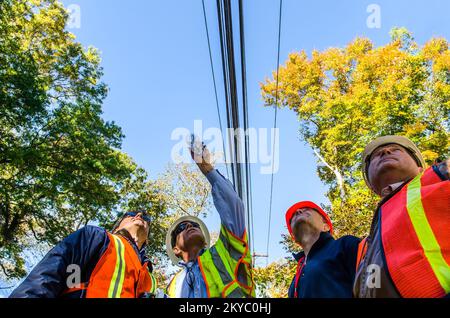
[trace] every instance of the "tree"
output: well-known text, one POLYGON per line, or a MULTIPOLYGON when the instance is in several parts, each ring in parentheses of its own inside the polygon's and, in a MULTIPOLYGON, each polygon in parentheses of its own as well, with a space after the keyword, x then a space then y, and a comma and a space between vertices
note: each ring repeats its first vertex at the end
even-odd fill
MULTIPOLYGON (((289 288, 296 271, 297 263, 294 258, 290 256, 284 259, 278 260, 271 263, 265 267, 258 267, 254 268, 254 281, 256 285, 257 297, 270 298, 287 298, 289 288)), ((289 234, 282 234, 282 239, 279 243, 287 253, 297 253, 301 251, 300 247, 292 238, 289 234)))
MULTIPOLYGON (((305 52, 292 53, 279 71, 278 108, 287 107, 295 112, 300 122, 300 134, 303 140, 311 146, 317 155, 319 164, 317 171, 320 179, 330 187, 327 195, 331 203, 328 209, 332 213, 337 235, 350 234, 362 236, 367 234, 377 199, 364 184, 361 171, 361 155, 366 144, 380 135, 399 134, 407 136, 419 146, 427 163, 431 164, 437 159, 447 157, 450 153, 449 123, 450 105, 450 52, 448 42, 442 38, 433 38, 420 48, 405 28, 394 28, 391 33, 392 41, 386 45, 376 48, 369 39, 358 38, 344 48, 331 48, 321 52, 313 51, 309 58, 305 52)), ((260 85, 266 106, 275 105, 276 89, 276 72, 273 77, 260 85)))
POLYGON ((65 28, 68 16, 62 5, 55 0, 5 0, 0 2, 0 204, 0 267, 7 278, 16 278, 25 275, 23 252, 28 246, 27 242, 32 234, 37 241, 53 245, 70 233, 89 222, 100 222, 114 217, 114 208, 118 205, 122 184, 133 175, 137 168, 136 164, 119 150, 123 136, 120 128, 112 122, 106 122, 101 118, 103 101, 107 93, 107 86, 100 81, 102 74, 99 54, 94 48, 84 49, 65 28))
POLYGON ((254 274, 254 281, 256 285, 257 297, 268 298, 287 298, 289 287, 294 276, 297 263, 292 259, 289 260, 285 259, 274 262, 265 267, 255 268, 253 272, 254 274))
POLYGON ((165 172, 159 176, 155 183, 155 187, 158 189, 161 201, 163 201, 167 204, 167 208, 171 211, 171 221, 184 215, 190 215, 198 217, 202 216, 205 217, 211 211, 212 203, 210 195, 211 191, 211 187, 209 183, 199 170, 195 164, 169 164, 165 172))

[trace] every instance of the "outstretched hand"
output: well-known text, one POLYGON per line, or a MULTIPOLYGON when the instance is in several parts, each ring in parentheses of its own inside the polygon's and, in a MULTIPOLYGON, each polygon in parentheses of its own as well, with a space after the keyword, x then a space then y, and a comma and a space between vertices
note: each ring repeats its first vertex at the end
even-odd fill
POLYGON ((207 147, 202 143, 196 143, 198 144, 191 145, 190 149, 191 153, 191 156, 201 171, 205 176, 214 169, 214 167, 212 161, 211 154, 207 147))

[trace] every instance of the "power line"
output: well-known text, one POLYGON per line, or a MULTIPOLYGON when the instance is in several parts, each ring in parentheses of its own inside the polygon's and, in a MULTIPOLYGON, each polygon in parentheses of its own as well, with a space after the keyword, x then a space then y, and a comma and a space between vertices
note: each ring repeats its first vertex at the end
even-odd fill
POLYGON ((241 198, 243 198, 242 173, 240 155, 239 113, 238 104, 238 97, 236 79, 236 74, 234 52, 233 25, 230 0, 217 0, 219 27, 221 43, 222 63, 224 74, 224 82, 226 99, 227 115, 227 122, 228 128, 232 128, 233 133, 230 137, 230 145, 232 157, 231 163, 232 167, 233 182, 237 192, 241 198))
POLYGON ((236 185, 237 191, 240 197, 243 198, 242 173, 240 155, 241 155, 240 148, 240 131, 238 101, 238 96, 237 89, 234 47, 233 24, 232 17, 231 0, 224 0, 224 12, 226 33, 226 43, 228 54, 228 65, 230 92, 231 109, 232 123, 234 134, 233 133, 234 158, 236 173, 236 185))
MULTIPOLYGON (((253 224, 251 182, 251 171, 249 161, 249 145, 248 140, 245 135, 241 136, 241 127, 239 101, 240 103, 237 85, 237 74, 236 70, 233 28, 233 20, 231 0, 217 0, 217 5, 222 58, 222 66, 224 74, 224 81, 227 112, 227 122, 228 128, 232 128, 234 133, 230 138, 230 143, 232 158, 232 168, 233 180, 237 193, 244 202, 247 213, 246 217, 247 221, 249 248, 251 249, 254 244, 253 237, 253 224), (244 148, 245 164, 241 160, 241 140, 244 136, 244 148)), ((248 127, 248 113, 245 52, 244 21, 243 10, 243 2, 239 1, 239 32, 242 82, 242 109, 244 132, 248 127)))
MULTIPOLYGON (((269 213, 268 228, 268 232, 266 250, 266 254, 269 255, 269 248, 271 225, 272 206, 273 198, 273 194, 274 172, 274 163, 275 153, 276 133, 277 123, 278 101, 279 76, 280 54, 281 33, 282 19, 282 14, 283 0, 280 0, 279 13, 278 37, 277 60, 277 66, 276 85, 275 100, 274 123, 274 138, 273 145, 272 172, 271 179, 270 196, 269 213)), ((266 260, 266 265, 268 265, 268 256, 266 260)))
POLYGON ((253 218, 252 203, 251 180, 251 168, 249 160, 249 146, 248 129, 249 125, 248 110, 247 85, 246 66, 245 32, 243 0, 239 0, 239 17, 240 35, 241 69, 242 98, 243 107, 244 127, 245 136, 244 143, 245 171, 245 185, 248 229, 252 239, 250 249, 254 248, 254 237, 253 218))
MULTIPOLYGON (((222 5, 221 0, 217 0, 217 10, 219 30, 220 41, 221 53, 222 66, 224 86, 225 100, 227 123, 228 128, 232 127, 231 121, 230 100, 229 86, 228 58, 228 54, 226 45, 224 25, 225 24, 223 15, 222 10, 222 5)), ((234 160, 231 160, 231 169, 233 184, 236 184, 235 167, 234 160)), ((234 153, 233 152, 232 147, 232 140, 231 136, 226 135, 229 137, 230 154, 234 153)))
POLYGON ((224 153, 225 166, 228 179, 229 179, 229 175, 227 163, 226 149, 225 146, 223 129, 221 116, 218 98, 216 79, 215 74, 213 61, 210 40, 209 31, 206 12, 204 0, 202 0, 203 13, 204 17, 204 22, 207 39, 209 54, 211 71, 213 80, 215 96, 217 113, 218 117, 219 124, 222 135, 222 145, 224 153))

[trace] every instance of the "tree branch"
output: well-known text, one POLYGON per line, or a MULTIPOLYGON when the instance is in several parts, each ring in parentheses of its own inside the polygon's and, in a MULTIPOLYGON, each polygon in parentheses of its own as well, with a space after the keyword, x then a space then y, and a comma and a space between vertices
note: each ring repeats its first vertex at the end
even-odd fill
POLYGON ((344 187, 344 181, 342 175, 338 169, 333 167, 320 155, 316 149, 313 149, 314 152, 319 159, 335 174, 338 186, 340 190, 340 196, 343 202, 343 199, 344 201, 346 195, 344 187))

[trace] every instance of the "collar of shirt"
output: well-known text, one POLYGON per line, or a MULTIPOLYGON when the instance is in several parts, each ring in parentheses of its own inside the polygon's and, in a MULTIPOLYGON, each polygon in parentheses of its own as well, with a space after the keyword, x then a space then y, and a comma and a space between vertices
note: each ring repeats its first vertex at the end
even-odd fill
MULTIPOLYGON (((187 262, 185 262, 182 260, 181 259, 178 263, 179 266, 184 268, 186 269, 191 268, 194 264, 198 263, 197 257, 195 260, 187 262)), ((200 257, 206 250, 207 249, 202 249, 199 254, 200 257)))
POLYGON ((389 185, 383 189, 381 193, 382 197, 386 197, 387 196, 393 192, 401 186, 405 182, 401 181, 403 182, 400 182, 389 185))
POLYGON ((196 260, 192 261, 190 261, 186 263, 187 262, 181 261, 177 264, 184 269, 188 270, 192 268, 194 265, 198 263, 198 261, 196 260))
POLYGON ((436 167, 435 171, 440 175, 441 179, 446 180, 450 180, 450 173, 449 169, 450 163, 450 158, 445 161, 441 162, 436 165, 436 167))

